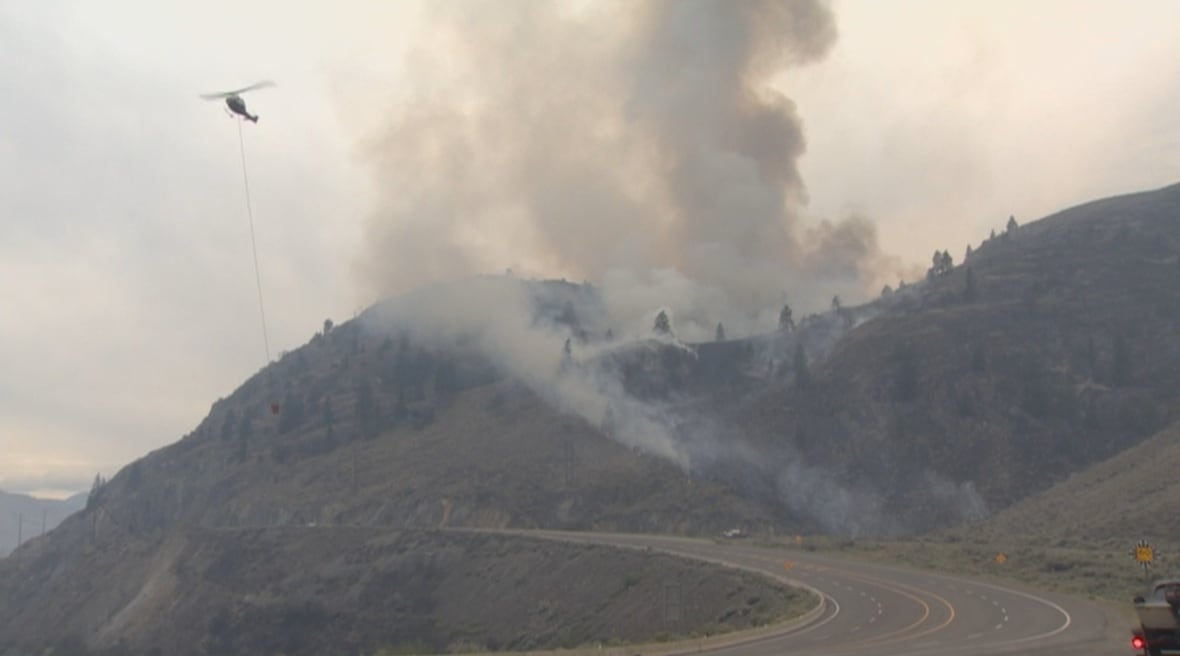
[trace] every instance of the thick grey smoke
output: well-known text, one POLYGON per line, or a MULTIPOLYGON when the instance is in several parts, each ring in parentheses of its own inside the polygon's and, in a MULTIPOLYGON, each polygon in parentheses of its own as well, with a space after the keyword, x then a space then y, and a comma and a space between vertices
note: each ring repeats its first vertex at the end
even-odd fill
POLYGON ((381 296, 433 285, 385 305, 373 316, 387 329, 409 330, 418 341, 475 343, 504 370, 564 411, 581 416, 619 442, 674 462, 685 471, 761 471, 773 496, 843 532, 887 531, 874 490, 847 490, 832 473, 806 464, 787 448, 772 464, 714 418, 687 415, 670 404, 634 398, 625 391, 619 372, 608 366, 614 350, 695 353, 677 341, 709 341, 720 321, 731 338, 773 329, 785 298, 800 312, 825 308, 835 294, 851 300, 898 278, 898 263, 880 252, 872 223, 858 217, 836 222, 805 216, 806 189, 796 164, 805 151, 802 124, 794 104, 769 83, 783 69, 821 59, 835 41, 834 17, 822 1, 685 0, 568 5, 520 0, 509 3, 435 5, 434 27, 411 61, 414 85, 369 149, 383 194, 369 225, 370 248, 360 270, 381 296), (535 321, 535 287, 512 276, 470 276, 509 269, 528 276, 590 279, 600 291, 605 312, 588 327, 581 307, 578 319, 596 338, 582 341, 568 326, 535 321), (662 309, 672 317, 676 336, 652 337, 653 317, 662 309), (576 342, 571 367, 562 358, 567 338, 576 342))
MULTIPOLYGON (((665 363, 669 350, 695 362, 698 350, 668 335, 629 340, 602 339, 609 317, 600 312, 582 287, 552 282, 525 281, 511 276, 479 276, 448 284, 433 285, 387 301, 361 317, 372 330, 409 336, 415 344, 437 350, 471 348, 487 357, 510 378, 524 383, 560 412, 579 416, 619 443, 669 461, 691 476, 719 477, 750 496, 775 501, 835 533, 849 535, 899 533, 915 522, 891 515, 887 506, 892 491, 880 489, 869 482, 850 482, 826 466, 807 462, 788 440, 773 440, 774 449, 757 448, 730 422, 711 415, 707 405, 677 402, 685 399, 640 398, 626 390, 619 362, 665 363), (538 310, 539 304, 553 308, 568 304, 577 319, 577 327, 557 321, 538 310), (582 334, 595 335, 599 338, 580 342, 582 334)), ((985 516, 986 508, 970 483, 958 484, 923 471, 916 505, 954 521, 985 516)), ((782 335, 751 340, 751 346, 760 341, 782 339, 782 335)), ((818 352, 831 347, 820 344, 813 349, 818 352)))
MULTIPOLYGON (((441 349, 452 348, 457 341, 472 343, 510 377, 522 381, 557 409, 583 418, 602 429, 620 443, 663 458, 688 471, 692 467, 691 456, 674 428, 676 419, 659 406, 629 397, 615 372, 574 366, 562 371, 563 344, 571 336, 570 327, 537 320, 534 304, 539 290, 513 277, 478 277, 455 284, 436 285, 384 303, 364 318, 380 331, 408 331, 415 343, 441 349)), ((580 362, 593 360, 621 343, 579 344, 576 356, 580 362)), ((585 325, 594 329, 596 323, 583 306, 578 314, 585 325)))
POLYGON ((669 307, 688 337, 705 338, 721 320, 734 336, 772 326, 785 294, 798 308, 822 308, 835 293, 852 299, 897 278, 896 261, 880 253, 872 224, 864 220, 808 221, 803 214, 807 194, 796 163, 805 150, 802 123, 793 103, 770 84, 782 70, 821 59, 836 39, 833 13, 820 1, 679 0, 568 5, 546 1, 435 6, 430 35, 408 61, 413 85, 368 149, 383 193, 369 224, 369 251, 360 268, 376 294, 386 295, 454 276, 505 270, 590 280, 600 285, 624 330, 639 328, 655 308, 669 307))

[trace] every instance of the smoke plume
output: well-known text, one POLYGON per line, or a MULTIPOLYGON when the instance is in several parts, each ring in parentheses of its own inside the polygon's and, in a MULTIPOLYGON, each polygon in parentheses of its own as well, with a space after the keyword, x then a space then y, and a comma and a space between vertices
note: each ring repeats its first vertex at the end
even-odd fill
POLYGON ((678 341, 710 341, 720 321, 731 339, 774 329, 785 299, 800 312, 825 308, 834 295, 853 300, 898 275, 898 263, 880 251, 872 222, 855 217, 835 222, 806 216, 806 189, 797 165, 805 150, 802 123, 794 104, 770 82, 785 69, 822 59, 836 38, 833 15, 821 1, 690 0, 567 4, 522 1, 506 3, 435 5, 431 31, 411 56, 412 85, 368 149, 382 188, 380 205, 371 218, 362 273, 381 297, 418 289, 382 304, 367 316, 382 330, 407 330, 419 344, 474 343, 511 377, 523 381, 556 408, 582 417, 622 444, 662 457, 687 472, 731 477, 750 494, 775 499, 841 533, 890 532, 896 528, 880 515, 879 490, 845 487, 832 472, 807 464, 787 444, 771 459, 721 420, 668 402, 629 395, 615 363, 622 357, 660 361, 670 350, 692 359, 698 354, 678 341), (538 297, 573 285, 529 283, 512 275, 471 277, 507 269, 536 278, 564 276, 594 283, 596 303, 569 307, 577 323, 539 320, 538 297), (675 334, 652 336, 653 318, 662 310, 671 318, 675 334))
POLYGON ((805 151, 802 123, 794 104, 770 83, 781 71, 822 59, 837 37, 833 14, 821 1, 684 0, 577 4, 530 2, 435 5, 428 35, 409 58, 410 88, 367 148, 383 192, 368 225, 370 248, 359 269, 375 294, 388 295, 444 279, 511 268, 519 272, 595 281, 626 329, 639 326, 655 308, 669 308, 688 337, 707 337, 720 319, 735 337, 772 326, 785 297, 799 308, 822 308, 835 293, 852 300, 896 277, 897 261, 880 253, 873 225, 866 220, 812 221, 805 218, 806 189, 796 164, 805 151))

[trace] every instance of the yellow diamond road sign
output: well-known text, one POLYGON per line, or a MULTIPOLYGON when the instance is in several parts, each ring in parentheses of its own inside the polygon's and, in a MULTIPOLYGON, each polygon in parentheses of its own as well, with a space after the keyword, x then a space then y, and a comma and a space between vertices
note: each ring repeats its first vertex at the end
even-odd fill
POLYGON ((1135 560, 1139 563, 1151 563, 1153 560, 1153 549, 1151 545, 1144 541, 1140 541, 1135 547, 1135 560))
POLYGON ((1002 553, 997 553, 995 557, 995 562, 999 564, 1004 564, 1007 560, 1006 554, 1002 553))

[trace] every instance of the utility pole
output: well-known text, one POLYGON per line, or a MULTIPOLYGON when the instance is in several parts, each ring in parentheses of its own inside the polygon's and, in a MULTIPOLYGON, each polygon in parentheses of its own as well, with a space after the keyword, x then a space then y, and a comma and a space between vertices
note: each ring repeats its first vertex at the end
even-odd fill
POLYGON ((17 548, 21 547, 23 536, 23 513, 18 513, 18 531, 17 548))
POLYGON ((46 528, 47 510, 43 508, 42 512, 41 535, 42 536, 46 533, 46 528))

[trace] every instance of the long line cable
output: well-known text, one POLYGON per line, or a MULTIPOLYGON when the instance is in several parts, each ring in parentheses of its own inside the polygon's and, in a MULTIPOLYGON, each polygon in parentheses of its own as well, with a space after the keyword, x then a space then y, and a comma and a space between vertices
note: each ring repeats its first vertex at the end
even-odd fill
POLYGON ((239 118, 236 122, 238 126, 240 150, 244 185, 247 214, 248 218, 257 291, 262 333, 267 365, 271 361, 262 285, 258 257, 250 192, 244 147, 244 141, 241 124, 242 122, 239 118))

